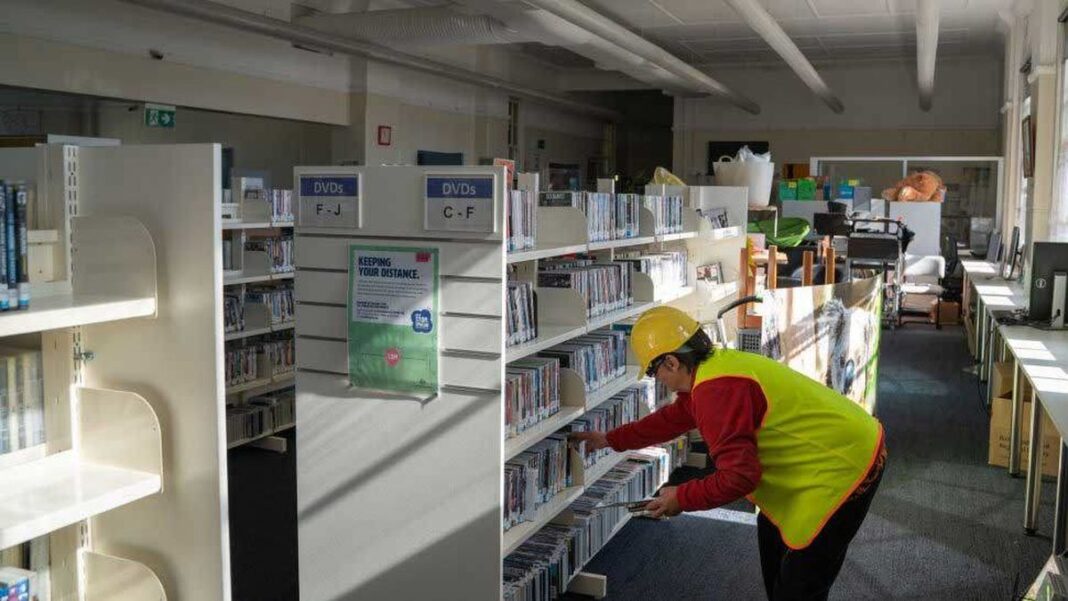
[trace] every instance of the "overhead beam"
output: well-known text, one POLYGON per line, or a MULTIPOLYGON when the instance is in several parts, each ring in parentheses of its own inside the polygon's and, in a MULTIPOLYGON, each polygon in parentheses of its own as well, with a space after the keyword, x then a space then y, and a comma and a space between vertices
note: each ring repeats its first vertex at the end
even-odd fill
POLYGON ((924 111, 928 111, 932 108, 935 82, 935 76, 940 17, 939 12, 939 0, 917 0, 916 28, 917 44, 917 70, 919 97, 919 106, 924 111))
POLYGON ((844 105, 824 81, 817 71, 778 23, 756 0, 725 0, 743 19, 753 31, 762 37, 771 47, 793 70, 804 83, 836 113, 843 113, 844 105))

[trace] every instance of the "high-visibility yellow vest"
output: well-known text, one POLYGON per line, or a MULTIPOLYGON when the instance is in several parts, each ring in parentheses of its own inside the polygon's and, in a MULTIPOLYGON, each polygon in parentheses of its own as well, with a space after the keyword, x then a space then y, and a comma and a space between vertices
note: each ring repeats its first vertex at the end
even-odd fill
POLYGON ((837 392, 780 363, 759 355, 728 349, 717 349, 695 372, 694 390, 703 382, 722 377, 741 377, 757 382, 767 401, 766 413, 756 433, 757 450, 762 472, 757 488, 748 498, 778 527, 784 541, 790 548, 799 549, 808 546, 833 514, 861 484, 874 463, 883 435, 882 425, 860 406, 837 392))

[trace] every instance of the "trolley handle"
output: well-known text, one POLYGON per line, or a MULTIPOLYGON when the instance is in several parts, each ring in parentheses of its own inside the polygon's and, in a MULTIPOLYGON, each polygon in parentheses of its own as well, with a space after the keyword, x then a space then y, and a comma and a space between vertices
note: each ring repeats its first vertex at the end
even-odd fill
POLYGON ((728 304, 717 313, 717 321, 721 319, 726 314, 739 306, 751 303, 762 303, 762 298, 757 295, 750 295, 738 299, 728 304))

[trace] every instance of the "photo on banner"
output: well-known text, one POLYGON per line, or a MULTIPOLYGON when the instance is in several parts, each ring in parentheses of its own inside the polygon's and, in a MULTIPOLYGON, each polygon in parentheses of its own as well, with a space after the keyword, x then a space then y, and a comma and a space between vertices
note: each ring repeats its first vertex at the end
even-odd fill
POLYGON ((871 414, 875 409, 877 385, 878 351, 881 331, 883 285, 880 278, 875 277, 849 282, 827 285, 785 288, 764 291, 762 307, 762 329, 763 353, 824 384, 861 405, 871 414))
POLYGON ((431 397, 438 393, 439 333, 439 278, 438 249, 360 245, 351 245, 349 250, 348 361, 350 384, 358 388, 431 397))

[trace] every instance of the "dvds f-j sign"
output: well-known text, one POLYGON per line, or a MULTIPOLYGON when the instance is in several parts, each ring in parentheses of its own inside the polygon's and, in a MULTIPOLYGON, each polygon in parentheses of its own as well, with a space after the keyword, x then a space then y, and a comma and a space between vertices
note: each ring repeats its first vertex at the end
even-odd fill
POLYGON ((359 174, 350 175, 301 175, 299 187, 299 225, 306 226, 350 228, 359 227, 359 211, 360 189, 359 174))

